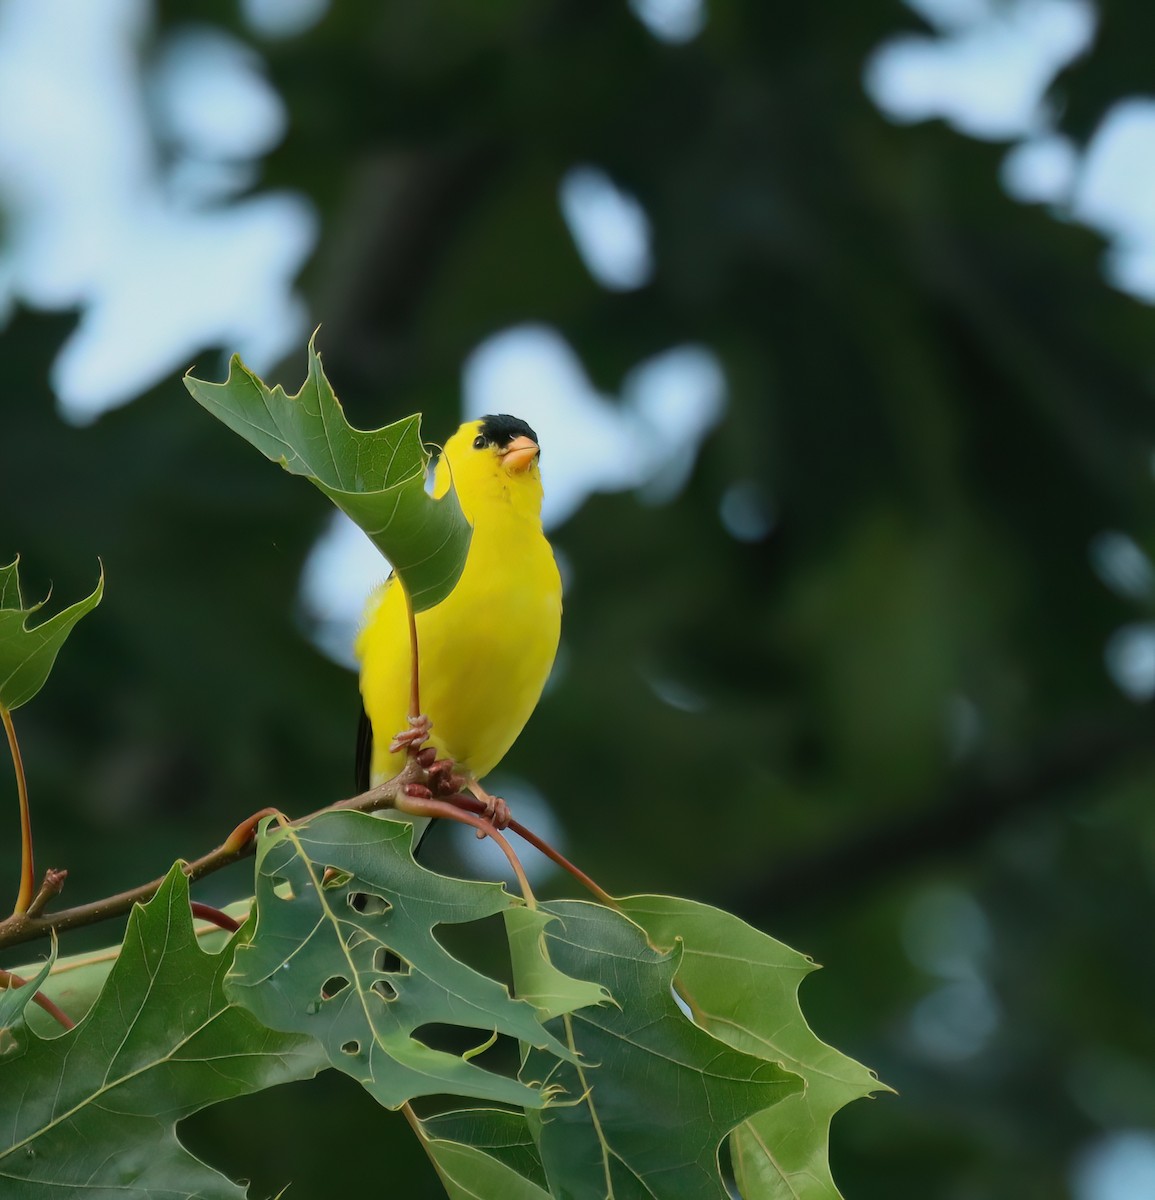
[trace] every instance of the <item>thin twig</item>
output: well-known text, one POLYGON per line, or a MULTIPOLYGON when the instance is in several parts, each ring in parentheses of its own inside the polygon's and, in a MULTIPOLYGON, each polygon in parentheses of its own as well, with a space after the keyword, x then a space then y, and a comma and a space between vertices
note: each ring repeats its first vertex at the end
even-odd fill
POLYGON ((410 645, 410 661, 411 667, 409 716, 411 723, 417 720, 421 714, 418 638, 414 611, 409 592, 401 585, 407 614, 410 645))
MULTIPOLYGON (((124 915, 137 903, 145 903, 156 893, 166 877, 162 876, 147 883, 100 900, 36 917, 18 912, 0 923, 0 949, 46 936, 53 930, 60 932, 124 915)), ((220 847, 184 866, 185 874, 194 882, 252 854, 255 848, 255 828, 260 819, 274 810, 263 810, 241 824, 220 847)), ((393 779, 364 793, 329 806, 324 811, 343 809, 368 812, 394 805, 399 791, 405 784, 419 781, 425 772, 417 763, 407 763, 405 768, 393 779)))
POLYGON ((30 810, 25 771, 10 711, 0 704, 0 717, 6 732, 16 777, 21 825, 21 871, 19 888, 13 911, 14 915, 26 913, 34 898, 35 876, 30 810))
POLYGON ((39 890, 26 910, 26 915, 33 917, 38 916, 43 910, 49 901, 56 897, 62 891, 68 872, 62 869, 50 868, 46 872, 39 890))
POLYGON ((442 817, 470 825, 494 841, 505 855, 516 877, 523 896, 529 908, 536 908, 536 900, 517 855, 507 841, 491 822, 468 810, 466 806, 458 803, 459 797, 448 800, 403 796, 398 799, 397 810, 419 816, 442 817))
MULTIPOLYGON (((522 838, 571 875, 597 898, 599 902, 609 907, 617 908, 617 901, 588 876, 548 843, 519 822, 511 818, 507 826, 522 838)), ((487 812, 487 807, 484 802, 471 795, 461 793, 448 799, 448 803, 474 813, 487 812)))
POLYGON ((516 820, 511 820, 508 827, 567 872, 595 896, 599 902, 609 907, 618 908, 617 901, 586 874, 547 842, 516 820))

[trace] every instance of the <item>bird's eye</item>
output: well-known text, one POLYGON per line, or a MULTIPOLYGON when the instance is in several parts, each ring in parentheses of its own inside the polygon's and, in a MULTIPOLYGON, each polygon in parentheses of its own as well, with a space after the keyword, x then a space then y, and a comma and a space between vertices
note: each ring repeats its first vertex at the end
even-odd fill
POLYGON ((473 447, 478 450, 486 448, 487 441, 484 435, 478 435, 473 442, 473 447))

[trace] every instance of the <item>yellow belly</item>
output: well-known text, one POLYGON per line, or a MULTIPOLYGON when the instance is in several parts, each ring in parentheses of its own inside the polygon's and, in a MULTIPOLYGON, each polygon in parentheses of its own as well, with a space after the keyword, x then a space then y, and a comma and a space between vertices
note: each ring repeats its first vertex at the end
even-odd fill
MULTIPOLYGON (((560 634, 561 586, 551 549, 539 530, 476 529, 465 568, 456 589, 438 606, 417 615, 422 709, 432 721, 431 743, 474 779, 481 779, 500 762, 521 731, 537 703, 553 663, 560 634)), ((403 755, 387 753, 392 735, 406 727, 410 686, 409 640, 403 593, 395 581, 386 584, 357 642, 357 652, 361 662, 361 692, 374 732, 373 784, 395 775, 403 765, 403 755)))

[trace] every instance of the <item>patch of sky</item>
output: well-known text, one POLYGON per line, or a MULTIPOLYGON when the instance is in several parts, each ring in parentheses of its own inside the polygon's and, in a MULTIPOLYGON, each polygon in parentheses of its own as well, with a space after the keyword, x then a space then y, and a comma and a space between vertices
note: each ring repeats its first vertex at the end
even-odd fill
POLYGON ((45 310, 79 310, 79 321, 53 365, 51 383, 65 419, 82 424, 136 396, 213 345, 238 351, 258 370, 269 367, 304 335, 308 320, 291 284, 316 239, 316 215, 302 195, 284 192, 236 196, 253 185, 257 159, 280 140, 286 126, 283 108, 253 51, 223 31, 195 26, 166 34, 150 62, 143 57, 154 12, 147 0, 60 0, 49 7, 34 0, 8 0, 0 9, 0 206, 6 234, 0 249, 0 314, 18 303, 45 310))
POLYGON ((1104 661, 1108 675, 1123 694, 1136 703, 1145 703, 1155 698, 1155 622, 1134 622, 1122 626, 1110 635, 1104 649, 1104 661))
MULTIPOLYGON (((543 522, 548 531, 568 520, 592 493, 635 490, 644 501, 659 503, 678 493, 691 469, 702 440, 722 417, 726 402, 726 380, 718 359, 703 346, 678 346, 644 361, 623 378, 619 401, 598 391, 590 382, 577 355, 556 329, 530 324, 507 330, 483 342, 466 361, 463 372, 463 419, 506 410, 526 420, 538 434, 542 446, 543 522)), ((310 555, 301 578, 305 623, 322 649, 338 662, 352 663, 351 647, 366 595, 389 569, 369 541, 338 514, 310 555)))
POLYGON ((581 164, 567 171, 559 184, 559 203, 567 226, 583 261, 593 278, 605 288, 615 291, 634 290, 649 282, 653 273, 650 223, 642 206, 631 194, 617 186, 602 169, 581 164))
POLYGON ((1022 202, 1049 204, 1060 219, 1079 221, 1099 231, 1109 242, 1102 267, 1110 284, 1147 302, 1155 302, 1155 99, 1126 96, 1109 109, 1082 151, 1057 128, 1057 114, 1045 95, 1061 69, 1092 50, 1098 15, 1089 0, 907 0, 935 32, 895 35, 877 48, 864 66, 864 85, 871 98, 890 119, 904 123, 940 118, 962 133, 978 138, 1011 143, 1001 169, 1001 180, 1008 193, 1022 202))
POLYGON ((241 0, 240 9, 243 18, 254 33, 260 36, 272 39, 294 37, 306 32, 315 26, 326 14, 330 7, 329 0, 241 0))
POLYGON ((1155 1195, 1155 1132, 1147 1129, 1112 1130, 1084 1146, 1076 1155, 1070 1171, 1071 1192, 1073 1200, 1137 1200, 1155 1195))
POLYGON ((705 0, 629 0, 629 8, 637 18, 658 41, 674 44, 686 43, 694 39, 705 27, 707 16, 705 0))

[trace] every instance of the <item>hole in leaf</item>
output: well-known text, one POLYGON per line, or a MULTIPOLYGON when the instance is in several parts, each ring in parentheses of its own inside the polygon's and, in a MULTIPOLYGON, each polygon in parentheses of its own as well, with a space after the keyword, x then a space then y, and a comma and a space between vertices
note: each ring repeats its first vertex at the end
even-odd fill
POLYGON ((349 980, 340 976, 332 976, 322 986, 321 993, 322 999, 327 1000, 332 998, 349 986, 349 980))
POLYGON ((388 980, 379 980, 372 985, 371 990, 378 994, 387 1002, 396 999, 398 993, 396 988, 388 980))
POLYGON ((295 898, 295 894, 292 885, 289 880, 282 877, 273 877, 273 892, 279 898, 285 900, 291 900, 295 898))
POLYGON ((366 915, 377 915, 389 912, 393 907, 391 903, 383 897, 373 893, 363 892, 350 892, 347 899, 350 908, 359 913, 366 915))
POLYGON ((385 972, 402 975, 408 975, 411 971, 411 964, 387 947, 379 947, 375 952, 373 958, 373 970, 380 972, 385 972))
POLYGON ((322 889, 331 890, 346 886, 353 878, 350 872, 331 867, 326 867, 322 879, 322 889))
POLYGON ((414 1030, 410 1036, 430 1048, 459 1056, 466 1059, 484 1058, 487 1069, 507 1070, 514 1073, 517 1069, 517 1044, 514 1039, 496 1036, 491 1030, 443 1023, 427 1023, 414 1030))
POLYGON ((460 923, 444 923, 433 926, 433 935, 442 948, 459 961, 479 972, 512 987, 512 972, 509 959, 508 942, 503 918, 498 914, 491 917, 460 923))
POLYGON ((360 1054, 360 1043, 355 1040, 350 1040, 341 1045, 341 1049, 343 1053, 353 1056, 360 1054))

